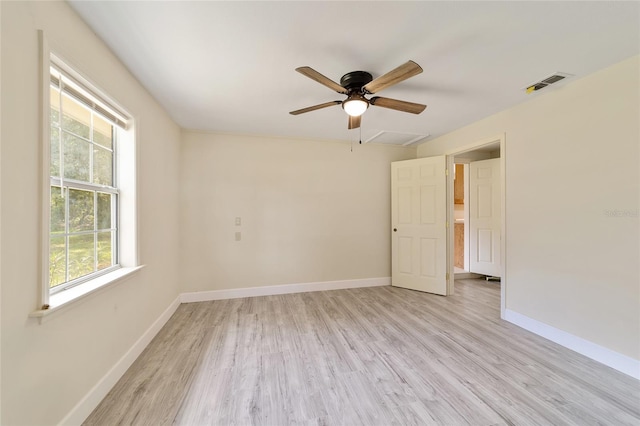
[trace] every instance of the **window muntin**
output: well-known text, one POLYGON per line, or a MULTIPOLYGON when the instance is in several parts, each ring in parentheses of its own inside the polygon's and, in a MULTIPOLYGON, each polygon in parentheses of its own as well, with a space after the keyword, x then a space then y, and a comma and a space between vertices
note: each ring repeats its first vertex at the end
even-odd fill
POLYGON ((118 200, 119 192, 116 180, 116 151, 121 122, 99 105, 99 101, 76 83, 64 75, 56 67, 51 67, 50 102, 50 215, 49 238, 49 288, 52 293, 74 286, 118 267, 118 200))

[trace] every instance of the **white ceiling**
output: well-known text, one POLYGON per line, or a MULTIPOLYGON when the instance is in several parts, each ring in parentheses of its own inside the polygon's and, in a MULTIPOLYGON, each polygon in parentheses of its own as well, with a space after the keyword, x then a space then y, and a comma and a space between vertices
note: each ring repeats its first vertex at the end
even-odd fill
POLYGON ((344 97, 294 71, 296 67, 308 65, 335 81, 351 70, 369 71, 375 78, 411 59, 421 65, 425 72, 379 93, 380 96, 428 104, 427 108, 420 116, 372 106, 362 118, 362 141, 382 132, 438 136, 524 101, 560 88, 567 83, 639 53, 640 2, 315 2, 212 2, 156 2, 70 1, 71 5, 183 128, 249 134, 328 139, 359 140, 359 130, 347 130, 347 116, 338 105, 294 117, 287 112, 344 97), (572 78, 531 95, 524 94, 523 88, 558 71, 573 74, 572 78))

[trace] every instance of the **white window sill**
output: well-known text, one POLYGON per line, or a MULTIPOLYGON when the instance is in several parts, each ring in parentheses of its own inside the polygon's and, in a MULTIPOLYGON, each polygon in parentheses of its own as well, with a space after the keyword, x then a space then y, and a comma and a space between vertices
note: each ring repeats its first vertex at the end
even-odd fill
POLYGON ((121 268, 101 276, 82 284, 60 292, 50 296, 48 309, 40 309, 30 313, 28 317, 38 318, 40 323, 45 321, 54 314, 84 299, 88 296, 114 284, 124 281, 136 272, 143 268, 144 265, 134 267, 129 267, 121 268))

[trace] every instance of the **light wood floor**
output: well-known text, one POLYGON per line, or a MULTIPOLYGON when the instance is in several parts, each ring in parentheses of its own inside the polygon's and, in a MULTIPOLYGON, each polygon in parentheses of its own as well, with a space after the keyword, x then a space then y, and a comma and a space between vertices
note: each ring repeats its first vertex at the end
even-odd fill
POLYGON ((378 287, 183 304, 119 382, 84 423, 88 425, 144 424, 219 425, 414 425, 433 424, 456 425, 640 425, 640 382, 499 319, 499 284, 479 280, 456 280, 456 295, 447 298, 391 287, 378 287))

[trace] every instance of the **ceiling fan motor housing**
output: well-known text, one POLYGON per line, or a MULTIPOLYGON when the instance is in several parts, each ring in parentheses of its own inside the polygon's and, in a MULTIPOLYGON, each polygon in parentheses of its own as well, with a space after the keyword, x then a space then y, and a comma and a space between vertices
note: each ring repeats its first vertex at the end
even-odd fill
POLYGON ((363 86, 367 84, 373 80, 372 76, 370 73, 363 71, 354 71, 344 75, 340 80, 340 85, 350 92, 358 90, 360 92, 363 86))

